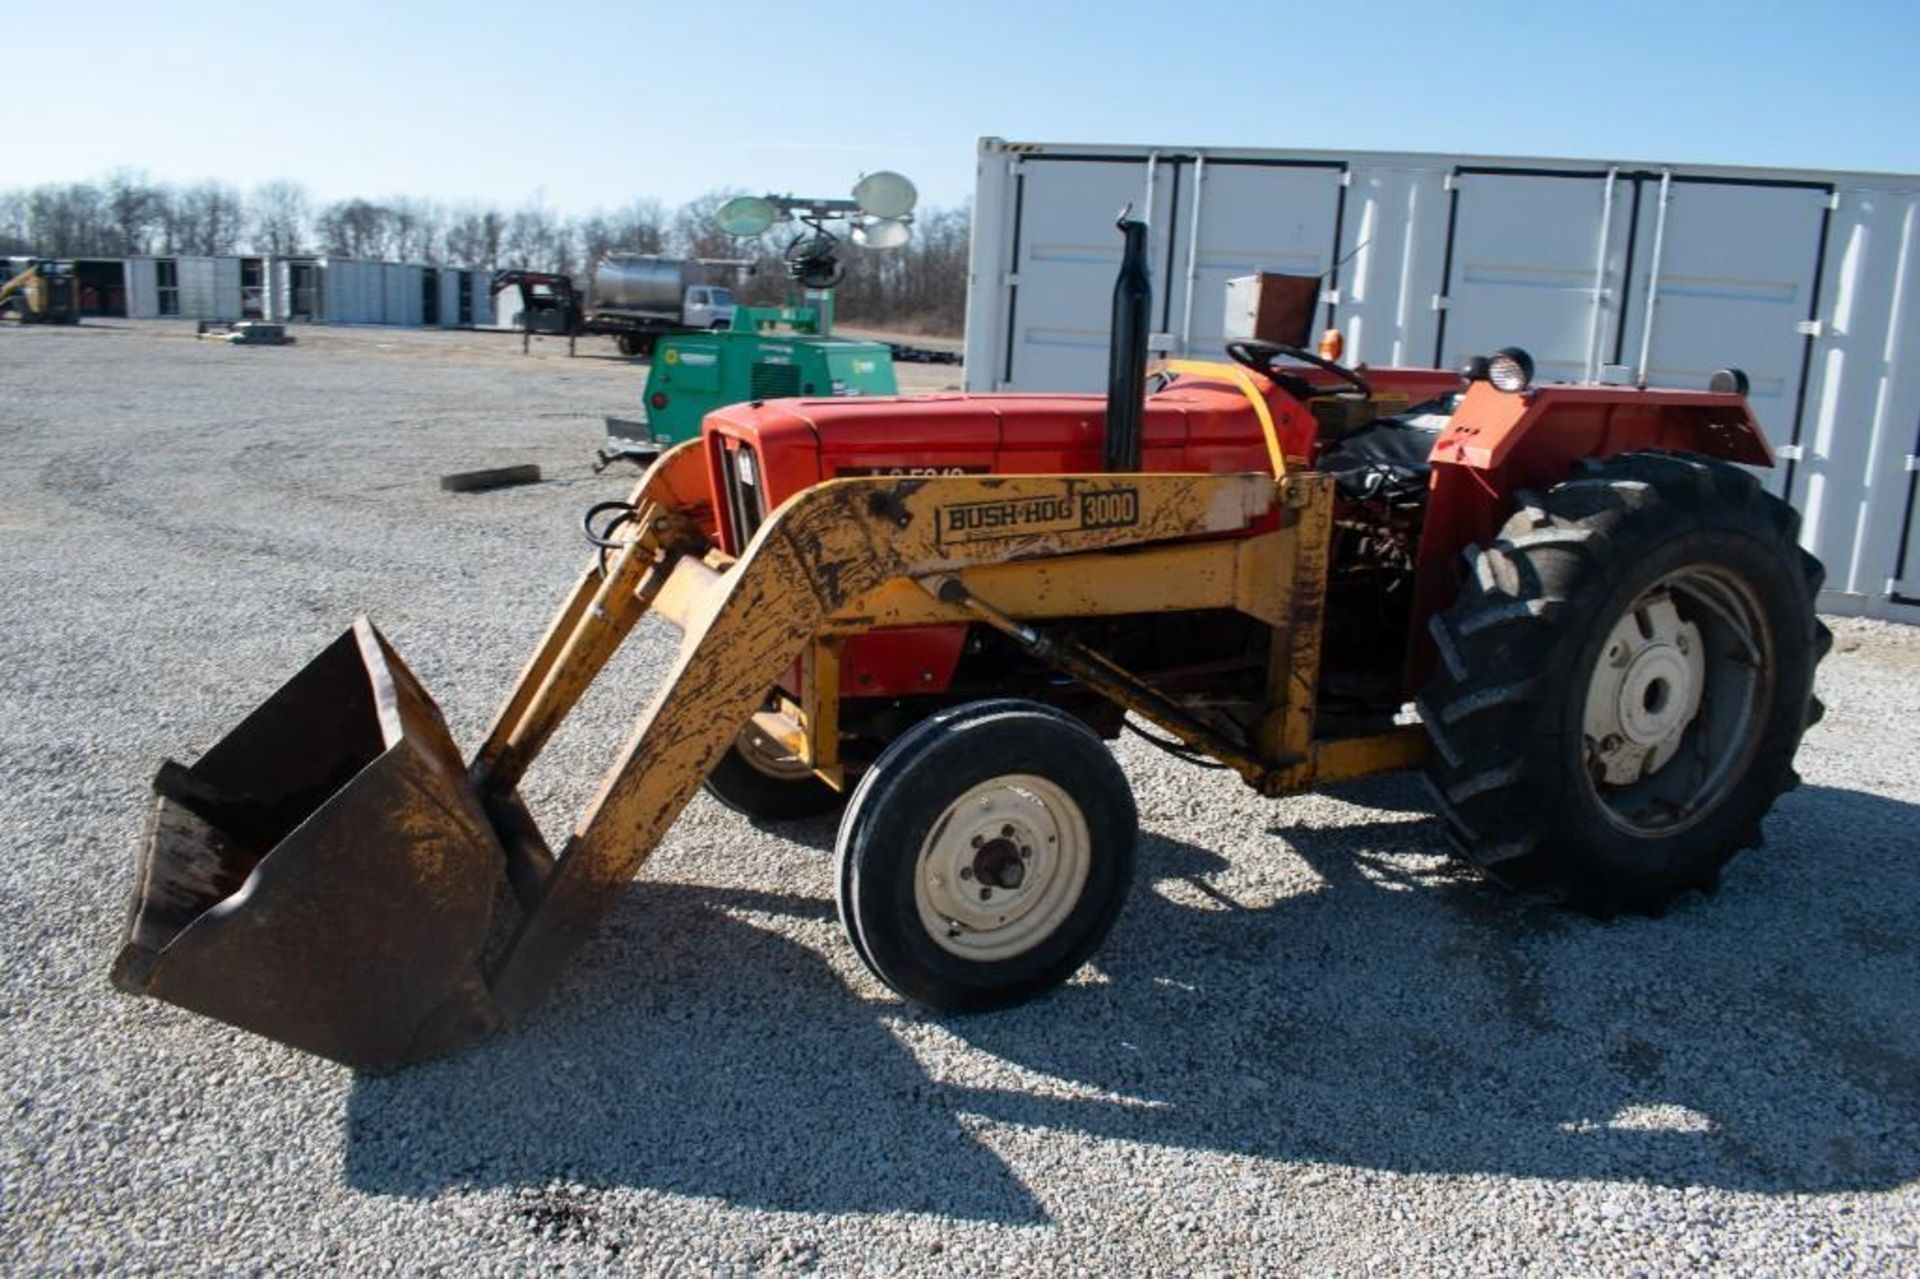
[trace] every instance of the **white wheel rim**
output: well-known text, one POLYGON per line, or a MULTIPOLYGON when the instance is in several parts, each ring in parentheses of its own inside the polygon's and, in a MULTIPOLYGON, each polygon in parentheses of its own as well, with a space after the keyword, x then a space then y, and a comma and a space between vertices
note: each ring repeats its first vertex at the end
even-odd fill
POLYGON ((1606 819, 1626 832, 1642 837, 1674 835, 1710 813, 1733 787, 1759 748, 1763 708, 1771 694, 1774 655, 1771 632, 1751 589, 1734 572, 1698 564, 1665 576, 1637 597, 1607 633, 1588 683, 1582 723, 1584 771, 1606 819))
POLYGON ((921 924, 936 944, 953 955, 979 962, 1003 960, 1030 951, 1051 937, 1076 907, 1084 890, 1090 867, 1090 839, 1084 813, 1062 788, 1042 777, 1010 773, 972 786, 943 811, 920 848, 914 871, 915 903, 921 924))
POLYGON ((1631 785, 1665 766, 1678 751, 1684 734, 1698 712, 1705 689, 1706 659, 1700 628, 1682 618, 1670 594, 1649 591, 1622 615, 1608 636, 1590 681, 1584 720, 1591 768, 1600 782, 1616 786, 1631 785))

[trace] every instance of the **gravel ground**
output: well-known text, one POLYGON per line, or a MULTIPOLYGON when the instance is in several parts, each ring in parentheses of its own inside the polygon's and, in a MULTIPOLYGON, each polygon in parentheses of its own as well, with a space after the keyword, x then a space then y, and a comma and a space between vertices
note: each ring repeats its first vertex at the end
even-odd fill
MULTIPOLYGON (((163 755, 193 758, 364 609, 406 655, 470 749, 578 564, 577 512, 632 481, 587 470, 603 412, 622 413, 639 391, 630 365, 482 335, 305 330, 291 349, 241 349, 194 342, 184 325, 105 325, 0 333, 0 780, 0 1081, 0 1263, 6 1270, 468 1272, 611 1269, 872 1272, 1914 1272, 1920 1268, 1920 857, 1920 632, 1847 621, 1820 678, 1831 712, 1801 752, 1806 783, 1767 822, 1768 847, 1662 921, 1596 922, 1515 902, 1451 868, 1415 788, 1398 780, 1276 803, 1126 742, 1146 833, 1139 890, 1098 964, 1059 994, 1012 1014, 944 1020, 907 1009, 861 971, 833 921, 827 823, 766 833, 699 798, 527 1026, 474 1051, 374 1080, 107 986, 148 780, 163 755), (538 461, 549 482, 482 495, 441 494, 443 471, 538 461)), ((530 779, 530 799, 548 830, 564 828, 672 650, 670 632, 647 623, 530 779)))

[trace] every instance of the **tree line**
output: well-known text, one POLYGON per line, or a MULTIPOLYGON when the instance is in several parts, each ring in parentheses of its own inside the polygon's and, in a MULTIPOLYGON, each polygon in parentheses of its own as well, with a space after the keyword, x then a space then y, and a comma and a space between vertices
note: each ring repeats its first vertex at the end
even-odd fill
MULTIPOLYGON (((583 286, 593 263, 610 251, 746 260, 751 269, 713 268, 713 282, 731 284, 746 302, 779 302, 788 289, 780 258, 797 229, 778 227, 753 241, 730 238, 713 227, 712 213, 737 190, 715 190, 674 208, 645 197, 617 210, 567 217, 536 199, 511 212, 478 204, 451 205, 408 196, 316 202, 300 184, 281 179, 243 191, 218 180, 169 185, 123 169, 98 180, 0 191, 0 255, 87 257, 310 254, 480 269, 518 268, 571 274, 583 286)), ((849 322, 914 328, 931 333, 958 333, 964 316, 970 214, 965 207, 920 210, 909 245, 880 252, 845 245, 840 257, 848 269, 835 297, 838 315, 849 322)))

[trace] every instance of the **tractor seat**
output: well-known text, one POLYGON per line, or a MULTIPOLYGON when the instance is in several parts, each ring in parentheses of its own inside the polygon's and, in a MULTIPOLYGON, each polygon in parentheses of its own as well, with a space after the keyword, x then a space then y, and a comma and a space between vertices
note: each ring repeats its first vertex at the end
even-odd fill
POLYGON ((1431 451, 1453 414, 1453 396, 1416 404, 1398 415, 1380 418, 1332 442, 1323 444, 1315 468, 1334 476, 1337 495, 1342 499, 1357 500, 1406 495, 1426 489, 1431 468, 1431 451))

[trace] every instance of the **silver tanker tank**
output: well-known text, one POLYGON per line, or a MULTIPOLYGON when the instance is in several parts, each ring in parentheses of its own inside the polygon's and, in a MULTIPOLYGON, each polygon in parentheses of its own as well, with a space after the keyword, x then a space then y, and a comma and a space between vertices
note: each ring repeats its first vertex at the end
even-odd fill
POLYGON ((653 315, 678 320, 689 283, 691 264, 687 260, 646 254, 608 254, 597 262, 592 273, 589 309, 595 311, 653 315))

